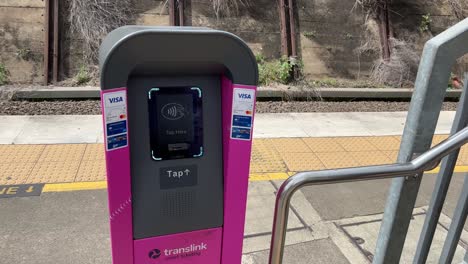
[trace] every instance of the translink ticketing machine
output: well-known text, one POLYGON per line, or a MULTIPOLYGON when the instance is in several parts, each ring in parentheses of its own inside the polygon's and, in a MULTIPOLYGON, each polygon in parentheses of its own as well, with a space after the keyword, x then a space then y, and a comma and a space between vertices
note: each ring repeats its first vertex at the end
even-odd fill
POLYGON ((205 28, 124 26, 111 32, 103 42, 100 50, 101 94, 106 157, 112 255, 114 264, 190 263, 211 264, 241 264, 241 259, 252 136, 256 89, 258 77, 256 61, 250 49, 241 39, 230 33, 205 28))

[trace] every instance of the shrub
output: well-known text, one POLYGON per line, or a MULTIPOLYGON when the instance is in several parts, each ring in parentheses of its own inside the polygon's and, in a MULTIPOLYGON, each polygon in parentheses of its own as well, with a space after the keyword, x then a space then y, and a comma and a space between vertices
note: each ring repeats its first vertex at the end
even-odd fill
POLYGON ((3 85, 8 83, 8 79, 9 73, 4 64, 2 63, 0 63, 0 85, 3 85))
POLYGON ((90 74, 88 70, 85 65, 81 65, 79 70, 76 76, 76 84, 79 85, 85 84, 89 82, 92 79, 90 74))
POLYGON ((277 60, 266 61, 263 55, 257 53, 256 58, 257 62, 259 71, 259 81, 260 85, 268 85, 272 83, 277 83, 286 84, 291 81, 291 71, 295 65, 289 61, 287 57, 282 57, 281 59, 277 60))
POLYGON ((423 15, 422 18, 421 23, 419 27, 420 32, 429 32, 430 30, 432 21, 431 14, 425 14, 427 15, 423 15))
POLYGON ((98 57, 98 52, 102 41, 107 34, 118 27, 134 23, 135 13, 134 4, 132 0, 118 0, 114 1, 104 0, 69 0, 69 9, 70 13, 69 20, 72 32, 75 32, 79 34, 83 42, 83 54, 85 62, 94 64, 97 63, 98 57))

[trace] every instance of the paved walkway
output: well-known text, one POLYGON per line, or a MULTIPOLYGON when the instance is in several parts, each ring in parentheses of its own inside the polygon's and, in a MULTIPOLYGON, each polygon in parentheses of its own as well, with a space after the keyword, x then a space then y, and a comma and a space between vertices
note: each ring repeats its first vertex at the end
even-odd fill
MULTIPOLYGON (((318 113, 286 114, 260 114, 256 117, 251 168, 251 181, 284 179, 298 171, 330 169, 393 163, 396 159, 406 112, 394 113, 318 113)), ((0 185, 47 183, 98 182, 84 185, 74 185, 83 188, 101 187, 105 185, 100 182, 105 180, 105 165, 102 139, 101 116, 2 116, 0 120, 1 127, 9 127, 0 132, 1 145, 0 146, 0 185)), ((437 133, 448 133, 454 112, 442 112, 437 133)), ((463 148, 458 163, 457 171, 465 171, 468 165, 468 148, 463 148)), ((434 145, 447 138, 446 134, 434 136, 434 145)), ((46 190, 64 188, 64 185, 46 186, 46 190)))
MULTIPOLYGON (((110 263, 106 189, 100 116, 5 116, 0 118, 0 134, 0 196, 9 192, 13 196, 17 193, 37 196, 0 199, 0 263, 110 263), (27 184, 25 188, 15 188, 12 184, 27 184)), ((267 261, 275 194, 284 179, 299 171, 390 163, 395 162, 406 113, 319 113, 295 114, 260 114, 256 117, 249 189, 247 217, 244 237, 243 264, 263 264, 267 261)), ((296 193, 293 199, 289 222, 285 263, 371 263, 390 180, 370 181, 308 187, 296 193)), ((438 228, 428 263, 436 263, 464 177, 468 167, 468 149, 463 148, 438 228)), ((410 263, 433 189, 437 169, 424 176, 401 263, 410 263)), ((442 112, 433 145, 447 138, 454 112, 442 112)), ((468 242, 468 233, 464 231, 456 255, 455 263, 460 263, 468 242)))
MULTIPOLYGON (((254 139, 251 162, 250 181, 285 179, 296 172, 312 170, 319 170, 395 163, 397 157, 400 141, 400 136, 381 136, 377 137, 331 137, 301 138, 284 138, 254 139)), ((55 185, 50 185, 50 183, 69 183, 92 182, 86 185, 78 184, 76 188, 83 188, 83 186, 106 186, 99 181, 105 181, 105 167, 104 146, 100 143, 92 144, 40 144, 0 145, 0 185, 30 184, 39 183, 49 183, 46 190, 64 188, 65 184, 55 185)), ((461 172, 468 171, 468 147, 463 147, 460 153, 456 171, 461 172)), ((435 135, 434 145, 447 138, 448 135, 435 135)), ((74 185, 69 185, 65 188, 72 188, 74 185)), ((433 172, 439 171, 436 168, 433 172)))
MULTIPOLYGON (((255 121, 254 138, 329 137, 402 135, 406 117, 406 112, 381 112, 375 113, 369 112, 367 113, 310 113, 256 114, 255 121)), ((63 116, 0 116, 0 127, 5 128, 0 130, 0 144, 35 144, 78 143, 103 143, 102 124, 101 115, 82 115, 78 116, 66 115, 63 116)), ((449 134, 451 124, 455 115, 454 111, 447 111, 441 113, 435 134, 449 134)))

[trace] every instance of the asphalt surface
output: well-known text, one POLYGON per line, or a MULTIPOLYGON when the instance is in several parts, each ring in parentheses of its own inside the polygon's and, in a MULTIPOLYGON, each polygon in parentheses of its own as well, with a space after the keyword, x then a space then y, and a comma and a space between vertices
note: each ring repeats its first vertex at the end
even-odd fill
MULTIPOLYGON (((256 104, 257 113, 276 113, 299 112, 384 112, 407 111, 409 107, 409 102, 393 101, 261 101, 256 104)), ((0 100, 0 115, 96 115, 101 114, 100 100, 77 100, 33 101, 16 101, 0 100)), ((452 111, 456 110, 457 102, 445 102, 443 106, 443 111, 452 111)))

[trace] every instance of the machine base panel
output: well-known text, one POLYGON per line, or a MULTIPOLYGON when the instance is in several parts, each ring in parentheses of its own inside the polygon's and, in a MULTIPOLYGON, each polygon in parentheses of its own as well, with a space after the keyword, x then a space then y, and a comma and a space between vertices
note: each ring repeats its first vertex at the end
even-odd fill
POLYGON ((222 228, 209 229, 170 235, 134 240, 134 264, 151 264, 156 263, 160 264, 164 263, 171 264, 197 264, 220 263, 221 255, 221 250, 222 228))

